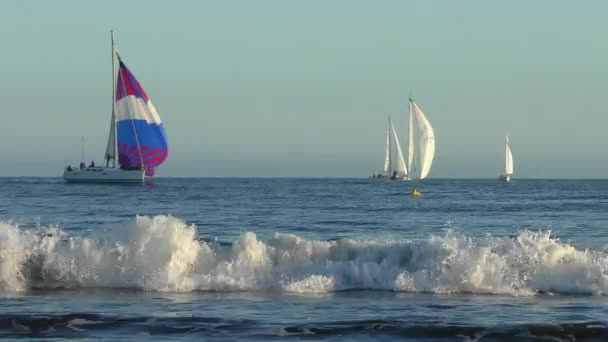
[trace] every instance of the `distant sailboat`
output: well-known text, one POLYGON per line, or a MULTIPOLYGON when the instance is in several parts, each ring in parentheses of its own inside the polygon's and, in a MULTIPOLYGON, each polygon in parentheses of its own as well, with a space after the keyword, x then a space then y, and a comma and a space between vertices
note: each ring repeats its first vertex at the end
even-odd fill
POLYGON ((64 179, 69 182, 76 182, 141 183, 148 177, 152 177, 157 167, 167 158, 168 152, 167 138, 164 127, 156 110, 146 93, 131 71, 126 66, 116 51, 113 31, 111 31, 112 49, 113 95, 111 121, 108 141, 105 155, 106 163, 105 167, 94 166, 94 162, 87 168, 83 160, 79 168, 67 167, 64 172, 64 179), (118 73, 114 70, 118 63, 118 73))
POLYGON ((384 174, 392 180, 397 180, 404 179, 407 175, 407 170, 401 147, 393 124, 389 115, 386 142, 385 162, 383 169, 384 174))
POLYGON ((408 162, 407 167, 408 173, 408 177, 413 180, 421 180, 427 177, 430 172, 435 152, 435 138, 434 131, 429 121, 414 101, 410 97, 409 104, 409 131, 408 162))
POLYGON ((511 177, 513 174, 513 158, 509 144, 509 139, 507 135, 506 139, 505 148, 505 169, 504 173, 499 176, 499 180, 504 181, 510 181, 511 177))

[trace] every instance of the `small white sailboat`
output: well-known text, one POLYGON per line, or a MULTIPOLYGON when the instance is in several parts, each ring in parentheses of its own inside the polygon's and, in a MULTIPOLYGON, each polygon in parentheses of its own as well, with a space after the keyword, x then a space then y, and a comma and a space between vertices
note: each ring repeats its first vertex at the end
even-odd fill
POLYGON ((409 179, 416 180, 421 180, 427 177, 430 172, 435 153, 435 136, 433 128, 427 118, 414 101, 410 97, 409 102, 409 134, 408 157, 408 162, 407 167, 409 179))
POLYGON ((69 182, 139 183, 154 175, 155 170, 167 158, 168 152, 167 138, 164 127, 156 110, 146 93, 131 71, 127 67, 117 53, 113 31, 111 31, 112 53, 113 94, 110 130, 105 157, 106 163, 105 167, 96 166, 92 161, 88 168, 83 160, 78 168, 69 166, 64 170, 64 179, 69 182))
POLYGON ((383 170, 384 175, 392 180, 400 180, 407 177, 407 170, 401 147, 393 124, 389 115, 386 142, 385 160, 383 170))
POLYGON ((499 176, 499 180, 509 182, 513 173, 513 158, 509 144, 509 139, 507 135, 506 139, 505 148, 505 169, 504 173, 499 176))

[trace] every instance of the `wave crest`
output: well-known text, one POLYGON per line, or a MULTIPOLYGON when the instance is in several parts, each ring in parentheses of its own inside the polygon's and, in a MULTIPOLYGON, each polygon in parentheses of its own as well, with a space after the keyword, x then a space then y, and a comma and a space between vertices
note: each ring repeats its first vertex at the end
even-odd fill
POLYGON ((173 217, 160 215, 154 217, 140 216, 126 224, 86 237, 70 236, 58 228, 23 229, 13 223, 0 223, 0 288, 4 291, 19 291, 31 288, 68 288, 91 287, 130 288, 153 291, 246 291, 269 290, 302 293, 322 293, 335 291, 365 289, 415 292, 531 295, 541 292, 603 295, 608 293, 608 256, 602 251, 582 250, 551 236, 549 232, 522 232, 514 237, 493 237, 473 238, 454 233, 417 240, 365 240, 343 239, 331 241, 307 240, 292 234, 277 234, 271 239, 261 242, 253 232, 244 233, 230 245, 198 240, 196 227, 173 217))

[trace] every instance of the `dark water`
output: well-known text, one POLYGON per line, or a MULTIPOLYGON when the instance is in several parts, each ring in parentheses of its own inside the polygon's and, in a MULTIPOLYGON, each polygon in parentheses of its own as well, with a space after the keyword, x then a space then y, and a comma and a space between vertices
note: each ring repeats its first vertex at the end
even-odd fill
POLYGON ((509 184, 490 180, 429 180, 421 183, 422 198, 407 196, 412 183, 359 179, 161 179, 145 186, 64 184, 61 179, 5 178, 0 180, 0 337, 73 339, 78 338, 189 340, 362 340, 491 341, 527 340, 608 341, 608 221, 608 181, 515 180, 509 184))

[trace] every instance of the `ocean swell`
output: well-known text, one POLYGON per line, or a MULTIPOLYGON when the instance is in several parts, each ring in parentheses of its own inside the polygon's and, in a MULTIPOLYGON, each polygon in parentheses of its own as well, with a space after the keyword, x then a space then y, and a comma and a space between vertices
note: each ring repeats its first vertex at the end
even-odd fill
POLYGON ((211 338, 215 337, 221 340, 232 339, 236 336, 246 340, 255 337, 261 340, 269 340, 288 337, 299 339, 315 340, 335 337, 352 339, 358 337, 377 338, 397 337, 401 340, 438 340, 489 341, 528 341, 532 340, 563 341, 605 341, 608 337, 608 327, 605 322, 593 321, 548 324, 532 323, 491 326, 436 323, 410 323, 400 320, 387 319, 311 322, 301 325, 261 324, 260 321, 197 316, 183 317, 124 316, 110 316, 86 313, 29 315, 17 314, 0 314, 0 338, 65 338, 72 339, 109 337, 115 331, 127 332, 133 336, 141 336, 145 339, 165 337, 211 338))
POLYGON ((522 232, 513 237, 492 237, 474 238, 454 233, 417 240, 365 240, 343 239, 329 241, 307 240, 295 235, 276 233, 272 239, 261 241, 253 232, 246 232, 229 245, 198 239, 196 227, 173 217, 160 215, 154 217, 140 216, 122 226, 101 230, 87 237, 71 236, 58 228, 24 229, 13 223, 0 223, 0 291, 25 291, 32 288, 84 288, 89 287, 130 288, 148 291, 275 291, 299 293, 320 293, 358 289, 414 292, 531 295, 539 293, 604 295, 608 293, 608 255, 602 251, 578 249, 551 236, 549 232, 522 232))

